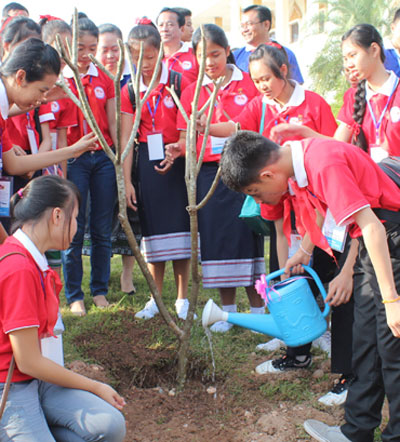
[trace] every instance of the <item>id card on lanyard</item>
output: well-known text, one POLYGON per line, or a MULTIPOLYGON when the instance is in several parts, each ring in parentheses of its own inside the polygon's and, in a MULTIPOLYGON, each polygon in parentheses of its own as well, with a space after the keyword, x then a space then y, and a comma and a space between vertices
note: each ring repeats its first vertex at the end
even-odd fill
POLYGON ((148 134, 147 137, 148 155, 150 161, 157 161, 165 159, 164 150, 164 145, 162 132, 156 131, 155 124, 155 116, 159 105, 161 100, 163 88, 162 88, 157 97, 153 94, 153 110, 150 105, 149 100, 146 102, 150 115, 152 119, 152 133, 148 134))
POLYGON ((0 180, 0 217, 10 217, 10 200, 12 195, 13 183, 13 177, 1 177, 0 180))
POLYGON ((348 226, 338 226, 335 221, 332 214, 328 208, 326 213, 325 220, 322 229, 322 233, 326 238, 330 247, 338 252, 343 253, 347 237, 348 230, 348 226))
POLYGON ((381 147, 381 141, 380 132, 381 126, 383 119, 399 83, 399 78, 396 78, 396 80, 390 95, 389 96, 386 104, 378 120, 376 118, 371 105, 370 100, 367 100, 367 103, 369 110, 375 129, 375 144, 370 146, 370 154, 372 159, 378 163, 389 156, 389 152, 381 147))
POLYGON ((37 154, 38 152, 38 146, 37 142, 35 129, 32 127, 29 113, 26 113, 27 117, 28 123, 26 127, 27 131, 28 139, 30 147, 31 153, 33 154, 37 154))

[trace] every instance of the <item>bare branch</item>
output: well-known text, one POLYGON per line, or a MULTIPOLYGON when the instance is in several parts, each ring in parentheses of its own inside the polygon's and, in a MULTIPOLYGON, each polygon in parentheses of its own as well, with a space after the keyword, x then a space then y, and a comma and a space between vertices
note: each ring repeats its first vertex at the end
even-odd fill
POLYGON ((211 95, 210 110, 207 117, 205 131, 203 137, 202 145, 199 157, 197 164, 196 176, 198 176, 200 169, 202 165, 209 134, 211 121, 215 104, 216 98, 219 90, 223 82, 225 77, 220 77, 214 84, 214 89, 211 95))
POLYGON ((211 100, 211 95, 210 95, 206 102, 203 106, 198 112, 198 115, 199 117, 203 114, 210 104, 211 100))
POLYGON ((221 168, 219 167, 215 176, 212 184, 208 192, 201 202, 200 203, 196 205, 195 210, 197 211, 204 207, 205 205, 209 200, 215 191, 219 182, 219 181, 221 174, 221 168))
POLYGON ((106 75, 114 82, 115 77, 114 76, 96 57, 91 54, 89 54, 89 57, 92 62, 106 75))
MULTIPOLYGON (((70 50, 70 56, 73 64, 77 66, 78 54, 77 56, 78 50, 77 52, 78 44, 78 37, 79 33, 78 28, 78 13, 77 8, 74 8, 74 13, 72 19, 72 50, 70 50)), ((67 40, 67 44, 69 43, 67 40)))
POLYGON ((178 108, 185 120, 188 125, 190 120, 189 118, 181 103, 181 102, 175 91, 173 84, 172 87, 166 87, 167 91, 171 94, 178 108))
POLYGON ((116 75, 114 77, 115 100, 116 104, 116 147, 117 164, 121 164, 121 156, 122 152, 121 139, 121 111, 120 113, 121 105, 121 89, 120 84, 123 68, 125 64, 125 58, 123 42, 118 38, 118 43, 120 54, 119 60, 118 62, 116 75))
MULTIPOLYGON (((161 44, 157 60, 155 69, 152 76, 150 83, 147 89, 145 94, 142 99, 140 105, 142 106, 146 101, 154 87, 158 77, 162 63, 163 55, 163 45, 161 42, 161 44)), ((139 90, 139 83, 138 85, 138 92, 139 90)))
POLYGON ((58 80, 56 83, 57 86, 62 88, 63 90, 74 103, 77 107, 80 107, 80 102, 78 98, 76 96, 71 90, 66 82, 64 77, 61 72, 61 80, 58 80))

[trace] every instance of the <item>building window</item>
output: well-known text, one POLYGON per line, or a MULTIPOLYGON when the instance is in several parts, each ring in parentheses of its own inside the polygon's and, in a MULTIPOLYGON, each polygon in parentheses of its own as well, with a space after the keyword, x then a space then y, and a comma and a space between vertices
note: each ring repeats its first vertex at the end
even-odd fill
POLYGON ((299 22, 295 22, 290 24, 290 42, 293 43, 297 42, 299 39, 299 22))

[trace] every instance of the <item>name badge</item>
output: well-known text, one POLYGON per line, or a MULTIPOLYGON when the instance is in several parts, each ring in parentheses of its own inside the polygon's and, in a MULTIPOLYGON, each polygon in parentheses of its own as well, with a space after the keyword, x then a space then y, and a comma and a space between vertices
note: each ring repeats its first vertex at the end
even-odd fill
POLYGON ((291 244, 288 251, 288 258, 292 257, 295 253, 299 250, 302 239, 301 235, 300 235, 296 232, 290 234, 290 236, 291 244))
POLYGON ((348 226, 338 226, 335 221, 329 209, 328 208, 326 215, 324 223, 322 229, 323 234, 326 238, 330 247, 334 250, 339 251, 337 252, 343 253, 344 248, 346 241, 348 230, 348 226))
POLYGON ((37 143, 35 131, 31 127, 27 126, 27 133, 30 147, 32 155, 33 154, 37 154, 38 152, 38 145, 37 143))
POLYGON ((213 155, 217 154, 221 154, 226 141, 229 138, 227 137, 217 137, 211 136, 211 150, 213 155))
POLYGON ((164 155, 164 146, 162 133, 153 133, 147 135, 147 140, 149 160, 154 161, 163 160, 165 156, 164 155))
POLYGON ((51 140, 51 146, 53 151, 55 151, 57 149, 58 141, 58 135, 57 131, 52 131, 50 132, 51 140))
POLYGON ((381 161, 389 156, 388 152, 386 150, 379 146, 373 146, 371 147, 370 148, 370 154, 372 159, 377 163, 381 162, 381 161))
POLYGON ((0 217, 10 217, 10 200, 12 195, 13 181, 13 177, 2 177, 0 180, 0 217))

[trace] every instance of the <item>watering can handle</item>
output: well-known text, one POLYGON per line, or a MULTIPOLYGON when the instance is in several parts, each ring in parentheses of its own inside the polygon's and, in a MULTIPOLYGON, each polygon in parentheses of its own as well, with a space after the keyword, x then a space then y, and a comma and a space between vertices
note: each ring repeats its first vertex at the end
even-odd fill
MULTIPOLYGON (((303 265, 304 269, 309 273, 316 283, 319 290, 324 300, 325 300, 327 295, 324 287, 319 277, 315 271, 310 267, 306 265, 303 265)), ((285 269, 280 269, 266 276, 266 281, 269 285, 269 281, 274 279, 282 275, 283 274, 285 269)), ((330 305, 326 304, 323 312, 322 313, 323 317, 327 316, 330 310, 330 305)))

